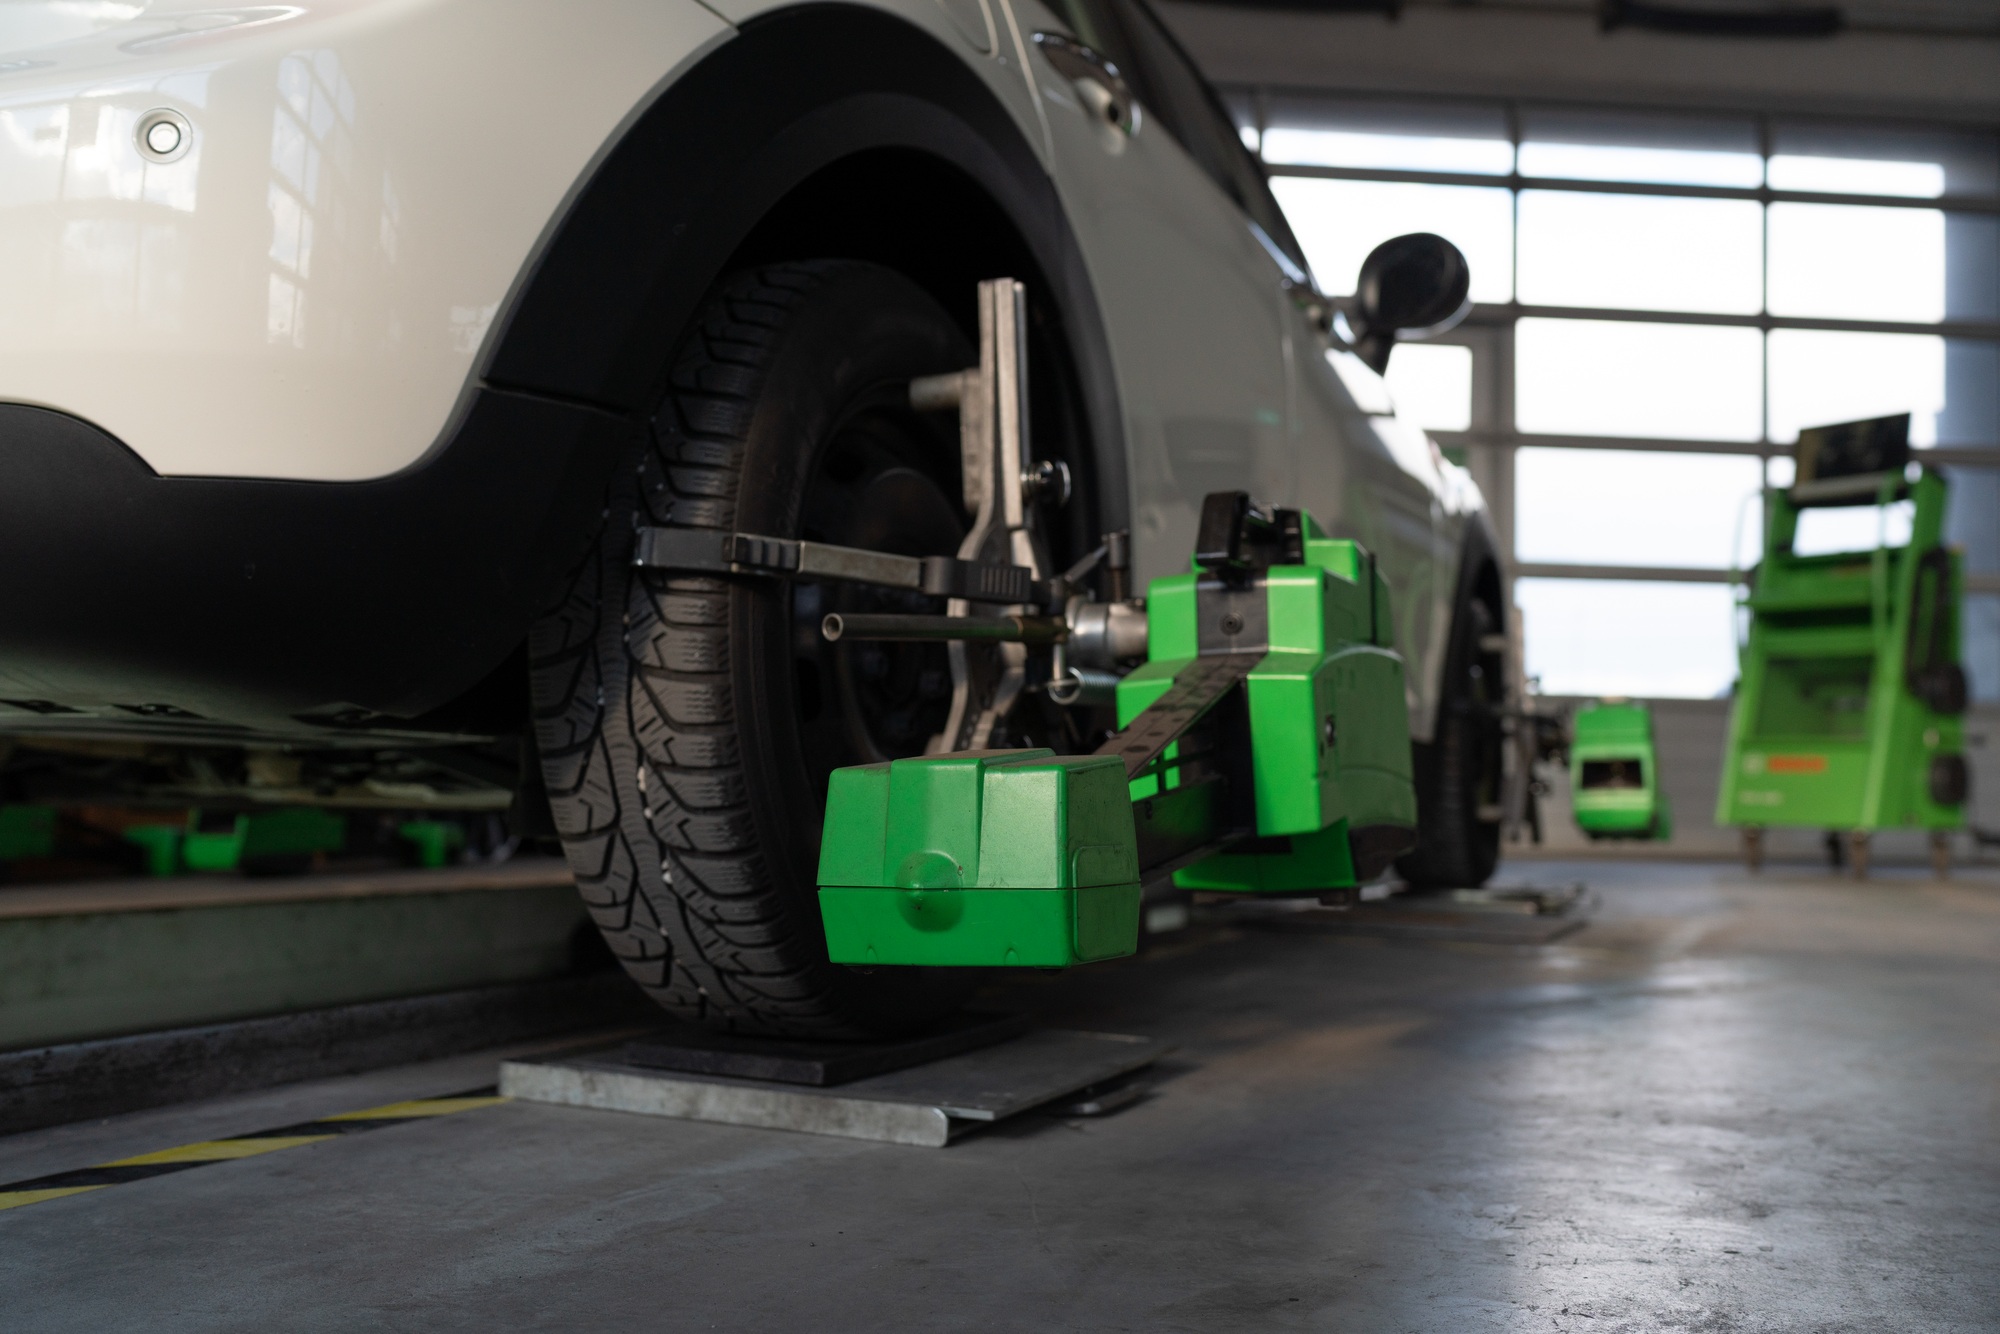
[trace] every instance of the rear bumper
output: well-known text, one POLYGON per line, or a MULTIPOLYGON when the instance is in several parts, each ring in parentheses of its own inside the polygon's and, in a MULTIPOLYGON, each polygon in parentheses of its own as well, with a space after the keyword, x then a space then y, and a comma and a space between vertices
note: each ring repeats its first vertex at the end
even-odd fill
POLYGON ((328 483, 160 477, 111 435, 73 416, 25 405, 0 405, 0 702, 0 732, 115 733, 226 740, 265 737, 339 744, 430 712, 480 682, 520 644, 536 611, 549 605, 594 532, 605 481, 632 428, 619 417, 528 395, 481 390, 447 446, 422 467, 368 483, 328 483))

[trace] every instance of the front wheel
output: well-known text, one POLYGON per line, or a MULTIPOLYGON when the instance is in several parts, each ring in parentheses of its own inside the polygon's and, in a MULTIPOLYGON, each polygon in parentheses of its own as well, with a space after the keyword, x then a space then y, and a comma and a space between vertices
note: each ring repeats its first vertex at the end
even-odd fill
POLYGON ((643 525, 746 531, 919 555, 952 554, 965 533, 955 423, 911 411, 907 386, 913 377, 961 369, 978 359, 960 330, 930 296, 892 270, 847 260, 776 264, 724 278, 677 355, 646 443, 612 481, 596 550, 530 638, 536 734, 557 827, 585 902, 624 967, 671 1013, 729 1031, 842 1037, 912 1031, 958 1008, 976 975, 960 970, 889 968, 866 973, 829 964, 817 903, 816 874, 827 776, 833 768, 919 753, 944 721, 952 693, 948 660, 940 645, 825 644, 818 625, 829 610, 943 611, 921 596, 670 575, 633 568, 634 529, 643 525))

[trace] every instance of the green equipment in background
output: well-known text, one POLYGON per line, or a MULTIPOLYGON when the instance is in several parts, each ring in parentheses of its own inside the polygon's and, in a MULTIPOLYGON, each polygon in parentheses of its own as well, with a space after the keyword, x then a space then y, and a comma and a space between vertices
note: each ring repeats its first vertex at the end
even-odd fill
POLYGON ((1651 713, 1644 704, 1609 698, 1582 706, 1573 717, 1569 756, 1572 813, 1577 827, 1592 840, 1669 840, 1672 835, 1671 806, 1660 784, 1651 713))
POLYGON ((1967 703, 1967 680, 1958 660, 1962 577, 1959 556, 1941 543, 1948 485, 1936 470, 1911 467, 1907 415, 1807 430, 1799 436, 1795 485, 1766 493, 1764 549, 1744 602, 1749 618, 1718 803, 1717 823, 1743 829, 1746 860, 1754 870, 1761 862, 1763 829, 1780 825, 1827 829, 1847 836, 1856 875, 1867 873, 1869 834, 1881 828, 1929 830, 1939 873, 1948 867, 1949 831, 1962 827, 1969 781, 1959 722, 1967 703), (1886 507, 1906 501, 1912 508, 1909 543, 1826 555, 1792 553, 1802 514, 1821 508, 1886 507))
POLYGON ((316 854, 339 852, 346 844, 346 820, 341 814, 317 808, 304 807, 248 813, 190 811, 183 825, 138 825, 124 830, 124 838, 145 850, 150 875, 171 875, 181 870, 200 873, 283 873, 307 869, 316 854))
POLYGON ((53 855, 56 835, 56 812, 53 807, 37 805, 0 805, 0 862, 34 858, 45 858, 53 855))
POLYGON ((397 828, 398 835, 408 846, 413 861, 419 867, 434 869, 446 866, 467 844, 465 827, 458 822, 427 819, 404 821, 397 828))
POLYGON ((143 850, 145 873, 154 877, 170 877, 181 871, 180 848, 185 831, 181 826, 156 824, 141 824, 127 827, 120 837, 143 850))
POLYGON ((198 809, 189 812, 179 843, 180 862, 189 871, 200 873, 232 872, 238 869, 249 824, 249 816, 230 812, 205 812, 198 809))
POLYGON ((1261 511, 1240 491, 1206 497, 1192 572, 1153 581, 1146 602, 1146 662, 1116 683, 1117 732, 1093 756, 1059 756, 1045 749, 971 751, 839 769, 831 777, 818 881, 830 958, 839 963, 1060 967, 1134 952, 1143 884, 1172 877, 1182 888, 1249 893, 1336 891, 1371 880, 1414 843, 1415 809, 1402 661, 1391 649, 1388 589, 1365 548, 1329 538, 1301 511, 1261 511))

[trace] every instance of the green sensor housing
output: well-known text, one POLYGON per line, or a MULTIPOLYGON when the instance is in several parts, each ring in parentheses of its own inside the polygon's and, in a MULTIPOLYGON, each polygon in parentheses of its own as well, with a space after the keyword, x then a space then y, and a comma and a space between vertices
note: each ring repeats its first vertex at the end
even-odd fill
POLYGON ((1651 713, 1645 705, 1621 700, 1605 700, 1582 706, 1573 718, 1570 757, 1572 816, 1579 830, 1592 840, 1669 840, 1672 833, 1671 807, 1660 785, 1651 713))
POLYGON ((954 753, 839 769, 831 777, 818 880, 830 959, 845 964, 1060 967, 1132 953, 1136 947, 1140 894, 1135 828, 1123 765, 1112 756, 1058 756, 1046 749, 954 753))
POLYGON ((217 873, 263 869, 296 869, 316 853, 338 852, 345 845, 346 821, 340 813, 319 808, 299 807, 239 814, 204 820, 199 810, 190 812, 183 830, 159 832, 156 825, 126 831, 126 838, 146 849, 152 875, 169 874, 177 866, 196 873, 217 873))
MULTIPOLYGON (((1270 649, 1246 681, 1258 836, 1251 850, 1225 852, 1174 873, 1179 888, 1214 892, 1287 893, 1348 888, 1375 874, 1366 844, 1383 836, 1401 841, 1416 824, 1403 663, 1391 647, 1393 630, 1388 589, 1367 550, 1353 541, 1326 538, 1306 519, 1305 564, 1272 566, 1265 578, 1270 649)), ((1200 575, 1189 573, 1153 581, 1148 596, 1148 661, 1120 681, 1117 694, 1118 725, 1125 726, 1171 686, 1174 676, 1198 657, 1200 575)), ((1163 780, 1144 776, 1132 784, 1135 801, 1177 782, 1171 770, 1163 780)))

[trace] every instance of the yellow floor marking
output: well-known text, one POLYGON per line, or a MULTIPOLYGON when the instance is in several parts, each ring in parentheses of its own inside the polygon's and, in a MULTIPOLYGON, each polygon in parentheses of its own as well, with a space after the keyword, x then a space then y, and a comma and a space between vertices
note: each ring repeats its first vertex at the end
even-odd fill
POLYGON ((397 1118, 447 1115, 503 1103, 511 1099, 499 1096, 421 1099, 391 1104, 379 1107, 329 1116, 323 1119, 329 1121, 340 1121, 397 1118))
POLYGON ((71 1195, 79 1194, 108 1188, 108 1184, 100 1185, 40 1189, 9 1192, 0 1192, 0 1211, 71 1195))
POLYGON ((247 1138, 189 1144, 115 1161, 101 1166, 116 1167, 181 1162, 220 1161, 246 1158, 338 1137, 331 1135, 309 1135, 247 1138))
MULTIPOLYGON (((181 1163, 204 1163, 243 1159, 341 1137, 335 1134, 259 1135, 189 1144, 96 1165, 102 1168, 181 1163)), ((501 1096, 417 1099, 321 1118, 325 1121, 369 1121, 448 1115, 495 1105, 512 1100, 501 1096)), ((53 1199, 104 1189, 117 1182, 76 1186, 60 1186, 0 1192, 0 1211, 53 1199)))

